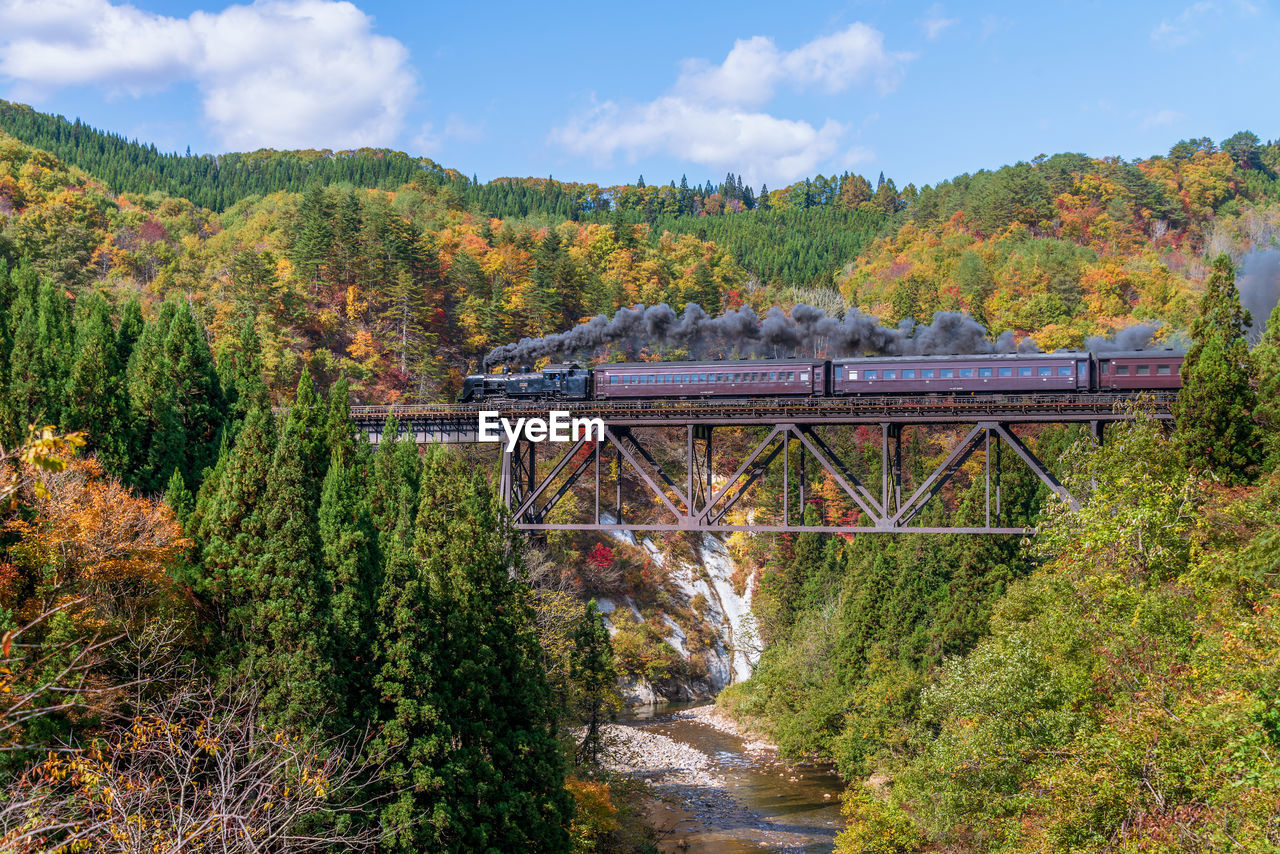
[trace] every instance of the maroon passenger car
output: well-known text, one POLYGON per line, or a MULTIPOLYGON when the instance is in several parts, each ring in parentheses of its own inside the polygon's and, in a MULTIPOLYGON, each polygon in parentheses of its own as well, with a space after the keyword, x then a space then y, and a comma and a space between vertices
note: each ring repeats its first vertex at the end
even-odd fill
POLYGON ((1181 389, 1180 371, 1185 356, 1170 350, 1146 350, 1100 355, 1096 357, 1098 367, 1097 390, 1168 389, 1181 389))
POLYGON ((814 359, 752 359, 693 362, 618 363, 601 365, 594 370, 594 398, 599 399, 672 398, 755 396, 823 396, 826 392, 826 362, 814 359))
POLYGON ((832 362, 832 394, 837 395, 893 393, 1086 391, 1091 388, 1091 358, 1087 352, 1064 351, 1044 354, 1006 354, 837 359, 832 362))

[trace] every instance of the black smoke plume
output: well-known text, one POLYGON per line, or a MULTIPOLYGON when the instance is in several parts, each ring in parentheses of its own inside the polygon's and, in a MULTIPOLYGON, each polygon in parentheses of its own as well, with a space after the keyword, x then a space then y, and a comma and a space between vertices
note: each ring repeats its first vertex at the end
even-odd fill
MULTIPOLYGON (((781 357, 802 354, 829 357, 880 355, 935 355, 1040 352, 1030 337, 1017 341, 1011 331, 991 340, 985 327, 971 316, 958 312, 936 312, 928 325, 905 319, 895 327, 883 326, 878 319, 852 308, 842 316, 830 316, 820 309, 799 303, 789 313, 774 305, 761 319, 749 306, 730 310, 714 318, 693 302, 679 315, 665 303, 656 305, 621 308, 611 319, 601 314, 565 332, 538 338, 527 338, 495 348, 484 358, 483 368, 505 364, 531 364, 543 358, 557 358, 590 353, 610 345, 622 345, 634 352, 646 346, 686 346, 694 358, 725 356, 781 357)), ((1144 331, 1123 331, 1124 340, 1149 342, 1155 326, 1144 331)), ((1108 346, 1107 339, 1098 339, 1100 348, 1108 346)))

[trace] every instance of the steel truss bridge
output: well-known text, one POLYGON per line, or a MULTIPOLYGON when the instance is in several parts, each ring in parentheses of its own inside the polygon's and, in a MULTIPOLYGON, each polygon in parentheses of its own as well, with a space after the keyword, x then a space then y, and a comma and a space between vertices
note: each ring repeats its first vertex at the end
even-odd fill
MULTIPOLYGON (((499 491, 516 527, 525 530, 641 531, 1025 534, 1032 529, 992 525, 1001 516, 1001 456, 1005 449, 1020 458, 1049 489, 1076 507, 1077 502, 1015 433, 1015 426, 1055 423, 1086 423, 1100 441, 1106 424, 1132 417, 1135 394, 1082 394, 764 398, 652 401, 495 401, 490 403, 353 407, 353 420, 377 443, 389 414, 395 417, 400 434, 419 443, 478 443, 479 412, 494 411, 506 419, 547 418, 551 410, 568 412, 571 418, 600 418, 605 424, 604 441, 594 441, 589 432, 575 441, 545 445, 520 438, 509 451, 503 437, 499 491), (984 525, 965 527, 929 527, 913 523, 927 505, 977 451, 983 451, 986 502, 984 525), (930 473, 904 487, 902 460, 903 429, 908 427, 964 430, 962 438, 930 473), (864 482, 819 433, 840 426, 878 429, 880 441, 879 484, 864 482), (728 524, 726 515, 781 457, 782 518, 765 524, 728 524), (802 522, 812 474, 829 476, 857 511, 856 525, 807 526, 802 522), (728 477, 717 478, 712 464, 717 432, 730 428, 766 430, 728 477), (559 502, 574 488, 589 488, 592 513, 589 522, 547 522, 559 502), (623 496, 624 472, 646 492, 659 521, 625 521, 623 496), (681 445, 676 460, 670 454, 674 441, 681 445)), ((1144 393, 1143 409, 1168 421, 1176 393, 1144 393)))

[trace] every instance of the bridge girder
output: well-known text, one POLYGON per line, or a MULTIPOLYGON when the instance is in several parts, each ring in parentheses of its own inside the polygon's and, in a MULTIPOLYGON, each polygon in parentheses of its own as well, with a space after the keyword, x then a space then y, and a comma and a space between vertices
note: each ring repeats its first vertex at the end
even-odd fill
MULTIPOLYGON (((607 424, 603 441, 580 439, 539 464, 539 445, 522 438, 502 454, 499 490, 517 528, 525 530, 641 531, 1027 534, 1031 529, 998 525, 1003 498, 1000 480, 1002 452, 1009 449, 1056 495, 1076 507, 1076 501, 1014 432, 1014 424, 1082 423, 1101 441, 1103 425, 1128 417, 1129 396, 1086 394, 907 398, 787 399, 687 401, 560 402, 504 401, 489 404, 354 408, 353 417, 376 440, 388 410, 400 418, 401 430, 418 442, 475 442, 478 411, 491 408, 508 418, 547 414, 550 409, 567 410, 573 417, 599 417, 607 424), (937 527, 914 524, 924 509, 979 449, 984 453, 985 509, 982 525, 937 527), (907 428, 960 427, 966 432, 948 454, 904 496, 902 437, 907 428), (818 431, 835 425, 880 428, 880 482, 878 491, 860 479, 818 431), (857 524, 808 526, 803 523, 811 458, 855 508, 857 524), (729 524, 726 516, 780 458, 782 469, 781 524, 729 524), (731 427, 767 428, 726 481, 718 482, 713 465, 713 443, 718 430, 731 427), (658 459, 664 455, 638 432, 650 428, 682 428, 681 472, 671 473, 658 459), (590 490, 590 522, 548 522, 551 513, 574 488, 590 490), (623 517, 623 471, 653 503, 653 519, 629 521, 623 517), (604 494, 601 467, 608 461, 614 474, 612 501, 604 494), (792 479, 798 475, 798 515, 792 501, 792 479)), ((1149 406, 1156 418, 1169 419, 1174 394, 1149 396, 1149 406)))

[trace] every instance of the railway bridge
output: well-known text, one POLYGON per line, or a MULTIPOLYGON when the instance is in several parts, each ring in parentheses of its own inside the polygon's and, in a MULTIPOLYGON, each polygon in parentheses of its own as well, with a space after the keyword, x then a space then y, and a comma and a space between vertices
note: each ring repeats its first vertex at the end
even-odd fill
MULTIPOLYGON (((353 407, 352 418, 377 444, 389 416, 395 417, 400 435, 420 443, 479 443, 481 411, 507 419, 547 418, 555 410, 576 419, 599 419, 604 425, 603 438, 588 432, 567 443, 539 443, 522 436, 501 444, 500 493, 516 527, 525 530, 901 533, 1024 534, 1031 529, 1000 526, 1002 453, 1012 452, 1052 491, 1073 505, 1076 501, 1016 433, 1034 424, 1086 424, 1100 441, 1106 424, 1133 416, 1136 393, 1056 393, 687 400, 565 401, 502 400, 476 404, 436 404, 353 407), (920 513, 971 457, 981 453, 986 502, 983 525, 936 527, 919 524, 920 513), (905 429, 942 429, 962 437, 929 473, 908 483, 901 464, 905 429), (781 517, 757 524, 730 524, 728 513, 773 465, 781 465, 781 517), (855 509, 855 524, 804 525, 804 507, 812 492, 811 476, 825 474, 855 509), (858 475, 832 446, 831 430, 852 426, 879 439, 878 478, 858 475), (718 437, 728 429, 752 428, 749 449, 734 471, 717 473, 712 466, 718 437), (589 520, 548 522, 552 511, 575 488, 589 496, 589 520), (638 486, 649 507, 630 522, 623 496, 624 479, 638 486)), ((1147 392, 1141 406, 1159 419, 1170 419, 1176 392, 1147 392)))

